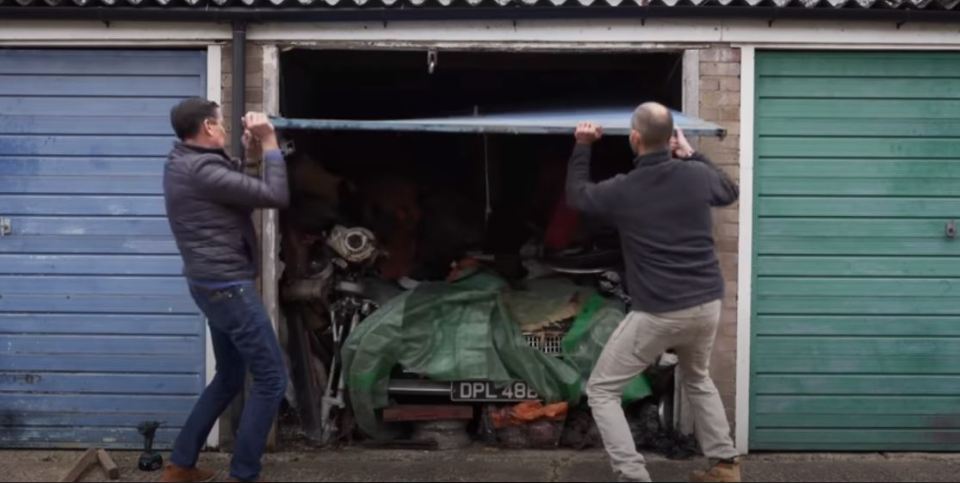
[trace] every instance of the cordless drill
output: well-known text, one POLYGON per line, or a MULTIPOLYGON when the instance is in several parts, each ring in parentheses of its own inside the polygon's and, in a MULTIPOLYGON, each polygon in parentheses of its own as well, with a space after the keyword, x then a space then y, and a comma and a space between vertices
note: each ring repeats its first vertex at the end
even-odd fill
POLYGON ((144 451, 140 456, 138 462, 138 468, 142 471, 150 472, 160 470, 163 465, 163 460, 161 455, 153 451, 153 445, 155 434, 161 423, 154 421, 144 421, 138 427, 138 431, 144 438, 144 451))

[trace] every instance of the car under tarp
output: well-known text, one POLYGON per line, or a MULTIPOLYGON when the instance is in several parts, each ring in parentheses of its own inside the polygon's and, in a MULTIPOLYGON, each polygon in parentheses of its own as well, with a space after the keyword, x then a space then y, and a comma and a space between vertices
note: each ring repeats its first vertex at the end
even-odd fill
MULTIPOLYGON (((395 436, 391 428, 379 422, 376 411, 389 405, 389 382, 397 367, 433 381, 446 382, 481 380, 504 386, 516 380, 526 381, 546 402, 567 402, 574 406, 581 401, 586 381, 605 344, 625 315, 621 303, 601 297, 595 290, 551 279, 531 280, 517 289, 489 271, 472 271, 455 281, 425 283, 393 299, 362 322, 350 335, 343 350, 350 401, 359 427, 370 437, 388 439, 395 436), (560 306, 572 299, 579 300, 577 314, 563 341, 562 357, 552 356, 528 345, 521 334, 517 311, 511 307, 511 295, 518 291, 540 291, 544 303, 560 306)), ((651 395, 651 389, 644 376, 639 376, 627 387, 624 397, 626 403, 651 395)))

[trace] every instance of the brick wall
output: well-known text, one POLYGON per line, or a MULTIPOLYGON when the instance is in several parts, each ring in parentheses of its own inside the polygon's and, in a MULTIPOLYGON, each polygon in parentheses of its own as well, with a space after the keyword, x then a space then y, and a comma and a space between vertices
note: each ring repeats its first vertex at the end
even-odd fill
MULTIPOLYGON (((700 51, 700 94, 699 117, 718 123, 727 129, 728 135, 722 140, 715 138, 702 138, 698 148, 739 182, 740 84, 740 49, 725 47, 717 47, 700 51)), ((734 423, 736 389, 737 300, 738 229, 739 203, 729 207, 715 210, 715 235, 720 262, 726 282, 726 296, 723 303, 723 313, 711 363, 711 372, 723 399, 730 422, 734 423)))

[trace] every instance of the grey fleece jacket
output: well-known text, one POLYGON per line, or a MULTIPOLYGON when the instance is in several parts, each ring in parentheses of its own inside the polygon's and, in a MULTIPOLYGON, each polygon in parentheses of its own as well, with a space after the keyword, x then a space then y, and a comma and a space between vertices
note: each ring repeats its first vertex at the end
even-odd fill
POLYGON ((251 217, 253 210, 259 208, 285 208, 290 201, 285 161, 279 150, 268 151, 264 157, 265 176, 262 180, 245 174, 240 163, 229 158, 225 151, 218 149, 208 149, 177 142, 171 152, 165 165, 163 186, 168 219, 184 262, 184 273, 189 279, 199 281, 238 281, 255 279, 258 273, 259 257, 258 245, 251 217))
POLYGON ((730 177, 702 155, 696 155, 689 160, 674 160, 666 150, 635 158, 635 170, 598 183, 591 182, 591 149, 589 145, 577 144, 570 160, 567 178, 567 200, 572 207, 586 214, 602 217, 617 227, 621 241, 629 291, 634 309, 650 313, 665 313, 689 308, 723 298, 724 282, 714 248, 711 207, 730 205, 738 199, 739 187, 730 177))

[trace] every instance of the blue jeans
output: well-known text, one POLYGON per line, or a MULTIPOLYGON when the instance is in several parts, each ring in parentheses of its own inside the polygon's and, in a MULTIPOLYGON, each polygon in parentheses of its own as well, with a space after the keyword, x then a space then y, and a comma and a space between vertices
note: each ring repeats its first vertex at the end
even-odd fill
POLYGON ((243 388, 247 369, 251 372, 253 382, 237 430, 229 476, 244 481, 257 480, 261 470, 261 459, 271 427, 285 393, 287 381, 286 369, 277 338, 268 315, 252 282, 243 282, 220 290, 191 285, 193 298, 208 320, 210 335, 216 359, 216 375, 199 399, 178 436, 170 460, 175 465, 188 468, 194 467, 208 435, 216 421, 243 388))

